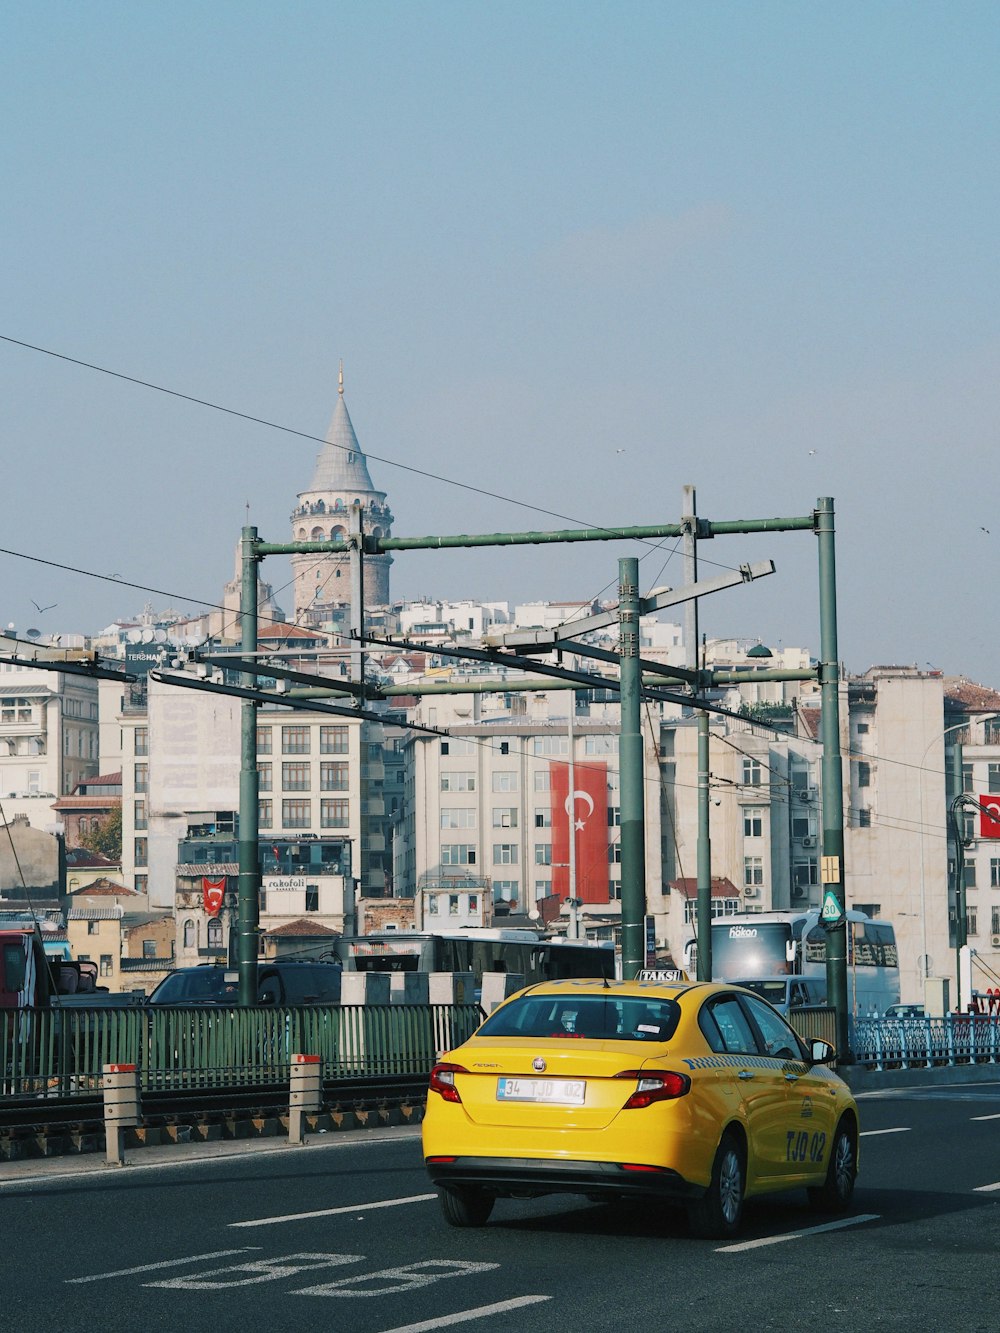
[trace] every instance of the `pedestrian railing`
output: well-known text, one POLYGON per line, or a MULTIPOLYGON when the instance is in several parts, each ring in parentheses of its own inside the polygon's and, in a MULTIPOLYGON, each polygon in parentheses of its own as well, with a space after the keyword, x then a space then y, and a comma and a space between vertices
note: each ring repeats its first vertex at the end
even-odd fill
POLYGON ((0 1011, 0 1097, 94 1095, 100 1088, 104 1065, 136 1065, 143 1090, 170 1091, 288 1083, 292 1053, 307 1052, 320 1057, 326 1080, 427 1074, 440 1052, 462 1043, 483 1020, 479 1005, 392 1005, 225 1008, 130 1008, 0 1011))
POLYGON ((860 1065, 878 1070, 897 1068, 903 1069, 1000 1063, 1000 1015, 949 1014, 941 1017, 857 1018, 851 1021, 851 1044, 854 1061, 860 1065))

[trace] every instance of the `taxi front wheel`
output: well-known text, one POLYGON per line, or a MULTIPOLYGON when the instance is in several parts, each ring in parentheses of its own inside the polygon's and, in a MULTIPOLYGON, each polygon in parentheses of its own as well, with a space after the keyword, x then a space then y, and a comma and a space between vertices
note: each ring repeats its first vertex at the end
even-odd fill
POLYGON ((689 1226, 695 1236, 706 1239, 726 1238, 737 1234, 742 1219, 746 1174, 745 1154, 741 1143, 733 1133, 727 1133, 722 1139, 714 1161, 710 1185, 705 1195, 700 1199, 690 1202, 687 1207, 689 1226))
POLYGON ((483 1190, 471 1187, 456 1187, 451 1189, 441 1189, 440 1194, 441 1209, 446 1222, 453 1227, 479 1227, 487 1222, 492 1212, 495 1200, 494 1196, 483 1190))
POLYGON ((831 1149, 826 1177, 822 1185, 809 1188, 807 1192, 810 1204, 814 1210, 822 1212, 841 1212, 847 1209, 852 1200, 857 1170, 856 1131, 849 1118, 845 1117, 838 1125, 831 1149))

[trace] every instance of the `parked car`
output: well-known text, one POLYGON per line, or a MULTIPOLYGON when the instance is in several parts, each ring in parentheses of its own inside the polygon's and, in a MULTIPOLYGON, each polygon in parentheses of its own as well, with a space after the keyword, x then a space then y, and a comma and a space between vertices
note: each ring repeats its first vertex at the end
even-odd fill
POLYGON ((771 1005, 752 992, 722 984, 572 980, 532 986, 500 1005, 466 1043, 443 1055, 431 1074, 423 1131, 424 1161, 450 1226, 483 1226, 499 1196, 528 1197, 564 1192, 595 1198, 674 1199, 686 1205, 691 1229, 699 1236, 729 1237, 739 1229, 745 1197, 803 1186, 819 1210, 841 1211, 851 1202, 858 1162, 858 1110, 847 1084, 827 1066, 836 1054, 826 1041, 803 1042, 771 1005))
POLYGON ((898 1003, 889 1006, 885 1012, 885 1018, 923 1018, 927 1016, 924 1008, 921 1004, 903 1003, 898 1003))
MULTIPOLYGON (((257 963, 257 1004, 284 1006, 340 1003, 342 969, 336 963, 314 960, 306 961, 278 960, 257 963)), ((148 1004, 184 1007, 196 1007, 212 1005, 231 1006, 239 1003, 239 972, 232 967, 210 963, 177 969, 162 980, 149 996, 148 1004)))

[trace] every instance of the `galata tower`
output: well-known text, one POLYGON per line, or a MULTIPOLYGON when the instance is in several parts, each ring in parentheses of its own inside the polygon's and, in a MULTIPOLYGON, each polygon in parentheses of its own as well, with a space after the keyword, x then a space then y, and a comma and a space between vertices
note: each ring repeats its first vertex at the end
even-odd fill
MULTIPOLYGON (((298 505, 291 515, 292 541, 341 540, 350 535, 350 511, 359 509, 363 532, 379 537, 390 536, 393 516, 386 502, 386 495, 374 487, 344 399, 343 369, 341 364, 337 401, 310 486, 298 495, 298 505)), ((333 555, 299 553, 291 555, 296 623, 318 626, 338 618, 336 610, 350 603, 349 556, 345 553, 333 555)), ((389 605, 389 579, 392 555, 364 556, 364 599, 366 608, 389 605)))

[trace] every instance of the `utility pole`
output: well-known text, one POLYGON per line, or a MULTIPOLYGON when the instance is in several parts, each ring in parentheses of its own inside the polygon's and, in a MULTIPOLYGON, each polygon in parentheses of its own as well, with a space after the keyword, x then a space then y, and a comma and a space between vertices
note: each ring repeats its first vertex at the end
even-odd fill
MULTIPOLYGON (((258 954, 260 873, 258 840, 259 824, 257 752, 257 703, 244 699, 241 708, 241 756, 239 809, 238 942, 239 989, 240 1004, 246 1006, 257 1003, 257 958, 258 954)), ((241 632, 241 652, 245 659, 254 660, 258 645, 258 630, 256 528, 250 526, 242 528, 241 632)), ((251 674, 244 672, 240 674, 242 688, 250 689, 257 683, 251 674)))
MULTIPOLYGON (((697 718, 698 775, 697 780, 697 980, 711 981, 713 972, 712 951, 710 805, 709 741, 710 737, 708 712, 701 710, 697 718)), ((686 485, 683 492, 682 525, 684 532, 684 578, 686 586, 696 586, 698 578, 697 544, 698 530, 696 491, 693 485, 686 485)), ((697 675, 700 665, 699 598, 695 597, 685 603, 684 635, 686 668, 697 675)))
POLYGON ((619 747, 622 867, 622 977, 627 980, 633 979, 644 963, 644 922, 646 906, 643 743, 641 732, 641 669, 639 655, 639 616, 638 561, 634 558, 621 558, 619 562, 619 637, 621 729, 619 747))
POLYGON ((574 718, 576 703, 576 692, 572 691, 569 698, 568 741, 569 754, 568 777, 569 809, 567 809, 569 841, 568 846, 569 861, 568 865, 569 883, 568 905, 569 909, 568 937, 573 940, 579 939, 579 901, 577 895, 575 767, 575 754, 574 718))

